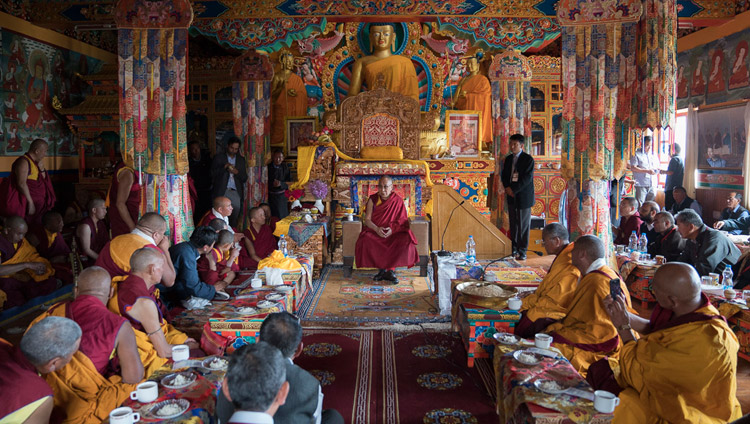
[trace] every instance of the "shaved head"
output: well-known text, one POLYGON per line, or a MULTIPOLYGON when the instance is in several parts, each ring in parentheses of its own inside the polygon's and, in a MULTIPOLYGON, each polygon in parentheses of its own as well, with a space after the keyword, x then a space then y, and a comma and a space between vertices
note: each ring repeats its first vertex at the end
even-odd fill
POLYGON ((45 148, 48 147, 48 143, 45 140, 37 138, 30 145, 29 150, 30 152, 34 152, 39 149, 43 147, 45 148))
POLYGON ((92 209, 97 208, 103 207, 105 204, 105 200, 100 198, 96 198, 91 200, 90 200, 87 205, 87 210, 91 211, 92 209))
POLYGON ((111 281, 110 275, 104 268, 97 266, 93 266, 83 270, 80 274, 77 285, 78 292, 77 296, 85 295, 89 295, 97 297, 104 303, 108 300, 110 291, 111 281))
POLYGON ((57 212, 53 211, 48 211, 43 215, 42 219, 42 223, 45 228, 49 231, 54 233, 62 230, 63 224, 63 218, 61 214, 57 212))
POLYGON ((213 201, 213 208, 217 210, 222 207, 225 207, 231 204, 231 200, 227 197, 221 196, 220 197, 216 197, 213 201))
POLYGON ((218 232, 218 231, 225 230, 227 227, 226 222, 219 218, 213 218, 208 224, 208 226, 214 229, 214 230, 218 232))
POLYGON ((154 212, 148 212, 141 217, 138 221, 137 226, 146 228, 151 230, 155 232, 166 231, 166 221, 164 217, 154 212))
POLYGON ((392 184, 393 182, 392 178, 390 176, 384 175, 379 179, 379 183, 388 183, 392 184))
POLYGON ((161 254, 155 249, 148 247, 144 247, 135 251, 132 255, 130 259, 131 272, 147 272, 150 265, 161 265, 164 260, 161 254))
POLYGON ((18 216, 12 216, 5 219, 5 227, 10 229, 19 230, 27 230, 28 228, 26 221, 22 217, 18 216))
POLYGON ((700 302, 701 294, 700 277, 694 267, 688 264, 677 262, 671 262, 663 265, 655 272, 652 284, 653 288, 661 295, 671 296, 683 303, 700 302))
POLYGON ((265 213, 264 212, 263 208, 259 207, 255 207, 250 210, 250 214, 251 218, 261 213, 265 213))

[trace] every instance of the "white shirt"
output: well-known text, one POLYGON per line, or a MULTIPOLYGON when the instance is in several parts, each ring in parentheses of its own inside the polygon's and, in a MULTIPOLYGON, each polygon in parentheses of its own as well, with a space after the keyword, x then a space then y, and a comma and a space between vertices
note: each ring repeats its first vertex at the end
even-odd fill
POLYGON ((585 275, 601 268, 607 265, 607 262, 605 258, 600 258, 596 260, 589 266, 589 267, 584 275, 585 275))
POLYGON ((231 226, 230 226, 228 217, 223 215, 215 209, 213 208, 212 207, 211 211, 213 215, 219 219, 222 219, 225 223, 227 228, 226 229, 234 234, 235 232, 231 226))
POLYGON ((228 422, 233 423, 268 424, 273 424, 274 422, 273 417, 269 415, 264 412, 240 411, 239 410, 234 412, 228 422))
POLYGON ((154 245, 158 245, 157 244, 153 238, 149 235, 142 231, 137 228, 136 228, 131 231, 131 234, 137 235, 145 239, 154 245))
MULTIPOLYGON (((237 189, 236 184, 234 179, 234 175, 230 172, 229 174, 229 178, 227 184, 227 189, 232 189, 236 190, 237 189)), ((236 155, 235 157, 231 157, 227 154, 227 159, 228 163, 234 167, 236 166, 236 155)))
MULTIPOLYGON (((652 153, 653 152, 644 152, 639 149, 630 159, 630 166, 636 166, 642 169, 653 170, 657 170, 657 162, 652 153)), ((642 172, 633 172, 633 177, 635 181, 635 185, 641 187, 653 187, 653 175, 642 172)))

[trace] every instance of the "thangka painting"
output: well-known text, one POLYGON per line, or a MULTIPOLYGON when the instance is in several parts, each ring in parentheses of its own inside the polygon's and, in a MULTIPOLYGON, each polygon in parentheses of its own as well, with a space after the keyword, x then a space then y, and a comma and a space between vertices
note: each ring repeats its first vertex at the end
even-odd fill
POLYGON ((50 154, 58 156, 70 156, 78 155, 73 138, 62 116, 58 114, 53 106, 53 99, 57 99, 61 107, 77 106, 92 89, 75 74, 84 75, 97 72, 102 65, 102 61, 69 50, 56 47, 4 29, 0 29, 0 46, 2 50, 0 57, 0 148, 0 154, 10 156, 22 155, 28 148, 31 142, 38 138, 46 140, 50 146, 50 154))
POLYGON ((709 169, 732 168, 741 169, 745 154, 746 142, 745 103, 739 106, 698 111, 698 136, 699 140, 698 163, 698 168, 709 169))
POLYGON ((713 104, 746 98, 750 97, 750 61, 748 57, 750 53, 750 29, 727 36, 727 37, 678 53, 677 64, 677 84, 676 103, 678 109, 685 108, 690 104, 697 106, 705 104, 713 104))

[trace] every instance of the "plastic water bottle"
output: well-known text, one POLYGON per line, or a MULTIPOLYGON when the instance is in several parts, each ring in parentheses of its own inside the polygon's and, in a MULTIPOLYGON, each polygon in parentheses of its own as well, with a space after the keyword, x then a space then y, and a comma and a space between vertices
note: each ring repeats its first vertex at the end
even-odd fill
POLYGON ((733 272, 731 268, 731 266, 727 265, 722 273, 722 284, 724 289, 728 289, 732 288, 734 283, 733 280, 733 272))
POLYGON ((632 231, 631 235, 629 238, 629 243, 628 247, 631 252, 637 250, 638 246, 637 247, 638 241, 638 237, 636 233, 636 231, 632 231))
POLYGON ((474 264, 476 261, 476 244, 474 240, 472 235, 470 235, 466 243, 466 262, 469 264, 474 264))
POLYGON ((288 255, 287 241, 284 234, 283 233, 280 237, 278 244, 278 249, 283 253, 284 257, 287 257, 288 255))
POLYGON ((648 249, 648 240, 644 232, 640 237, 638 243, 638 251, 640 252, 647 253, 648 249))

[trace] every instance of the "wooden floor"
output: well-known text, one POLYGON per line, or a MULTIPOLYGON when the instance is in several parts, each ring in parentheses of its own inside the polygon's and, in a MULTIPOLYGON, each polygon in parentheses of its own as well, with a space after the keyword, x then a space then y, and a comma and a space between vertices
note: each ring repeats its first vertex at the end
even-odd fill
MULTIPOLYGON (((743 414, 750 414, 750 362, 743 359, 738 359, 737 376, 737 396, 742 408, 743 414)), ((526 261, 518 261, 525 266, 539 266, 548 269, 555 256, 548 255, 543 257, 532 257, 530 255, 526 261)), ((650 314, 650 309, 640 310, 640 301, 633 303, 636 310, 643 316, 648 317, 650 314)))

